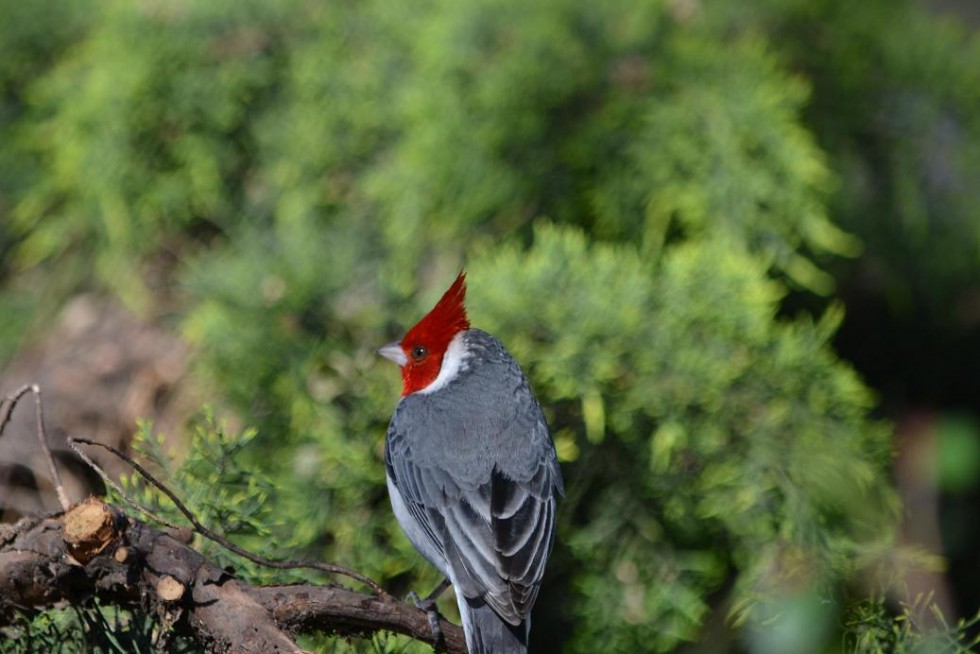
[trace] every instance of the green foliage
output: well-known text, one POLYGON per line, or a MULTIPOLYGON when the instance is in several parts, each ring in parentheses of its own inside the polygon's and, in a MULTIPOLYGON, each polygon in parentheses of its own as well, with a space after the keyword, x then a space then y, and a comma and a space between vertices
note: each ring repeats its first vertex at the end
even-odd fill
MULTIPOLYGON (((37 180, 38 171, 24 156, 24 135, 17 127, 28 110, 31 81, 44 74, 74 41, 79 38, 87 24, 87 2, 60 3, 55 0, 41 0, 29 3, 21 3, 14 0, 3 0, 0 4, 0 14, 4 19, 0 25, 0 140, 4 145, 0 150, 0 218, 7 214, 15 196, 37 180)), ((0 220, 0 253, 5 253, 9 246, 5 220, 0 220)))
POLYGON ((967 492, 976 488, 980 482, 980 426, 966 414, 957 415, 944 416, 937 429, 938 445, 932 472, 934 486, 956 492, 967 492))
POLYGON ((834 313, 815 325, 807 320, 785 325, 773 320, 780 295, 778 286, 765 277, 765 265, 728 240, 712 239, 671 249, 658 266, 652 266, 627 247, 589 244, 581 232, 542 227, 529 251, 511 247, 475 259, 468 270, 474 279, 494 280, 491 285, 474 285, 471 302, 489 317, 488 329, 515 336, 508 341, 550 405, 565 408, 550 420, 559 440, 572 439, 581 456, 565 471, 588 488, 573 488, 563 511, 585 518, 566 537, 576 568, 577 651, 591 651, 599 641, 612 643, 614 652, 647 648, 662 652, 696 636, 709 608, 705 600, 735 574, 737 612, 747 611, 757 599, 780 597, 786 585, 800 582, 819 590, 853 572, 856 550, 886 537, 898 506, 880 476, 888 447, 888 431, 864 419, 871 397, 852 373, 825 346, 837 323, 834 313), (597 404, 599 419, 588 419, 589 404, 597 404))
POLYGON ((883 600, 872 599, 856 604, 845 620, 845 635, 846 651, 858 654, 967 654, 980 645, 980 636, 969 636, 980 622, 980 613, 969 619, 961 619, 954 625, 948 625, 930 597, 919 597, 909 604, 903 603, 902 609, 898 615, 894 615, 887 609, 883 600), (922 628, 925 624, 935 625, 931 628, 922 628))
POLYGON ((924 310, 939 324, 957 323, 962 317, 949 310, 950 304, 962 303, 979 281, 976 171, 980 169, 980 39, 963 21, 924 15, 916 3, 875 0, 855 6, 833 0, 754 0, 748 3, 709 2, 704 15, 719 28, 736 26, 747 31, 762 30, 774 37, 769 41, 805 75, 814 89, 806 120, 837 170, 841 186, 832 203, 838 225, 860 236, 869 254, 860 265, 884 291, 895 313, 920 324, 924 310))
POLYGON ((110 2, 98 5, 99 18, 86 39, 31 91, 37 117, 27 128, 33 150, 49 172, 28 190, 12 213, 19 265, 27 267, 43 261, 97 254, 89 263, 100 278, 135 306, 145 305, 145 290, 140 283, 148 257, 164 255, 166 247, 179 247, 189 235, 223 228, 244 211, 241 200, 251 141, 246 124, 276 79, 280 26, 290 7, 285 3, 199 3, 190 12, 181 7, 110 2), (228 20, 230 7, 234 7, 234 19, 228 20))
POLYGON ((177 654, 196 651, 191 642, 163 628, 150 616, 119 609, 112 606, 103 606, 94 600, 62 608, 57 608, 31 616, 23 615, 10 626, 0 630, 4 637, 0 642, 0 654, 73 654, 84 652, 91 654, 155 654, 161 650, 177 654))
MULTIPOLYGON (((29 155, 31 140, 23 126, 33 120, 30 103, 32 81, 43 76, 83 33, 89 23, 87 10, 89 3, 83 1, 67 3, 51 0, 24 3, 13 0, 1 0, 0 5, 0 101, 0 280, 6 278, 14 268, 12 252, 19 243, 10 216, 14 204, 46 175, 41 165, 29 155)), ((32 283, 43 283, 50 288, 48 277, 11 281, 0 295, 0 362, 5 361, 21 343, 23 335, 29 331, 38 294, 32 283)))
MULTIPOLYGON (((917 627, 865 602, 921 559, 892 542, 899 506, 887 479, 892 433, 871 417, 874 395, 829 347, 843 314, 835 301, 817 316, 778 317, 787 290, 832 294, 835 256, 857 254, 860 244, 838 224, 869 240, 894 231, 899 241, 940 229, 961 250, 947 262, 922 243, 923 265, 964 271, 976 198, 967 187, 922 181, 929 139, 954 115, 949 178, 959 180, 977 159, 975 49, 962 36, 900 4, 756 0, 746 3, 435 0, 406 7, 378 1, 329 3, 188 0, 177 4, 107 2, 24 37, 41 54, 23 66, 0 64, 0 81, 16 91, 18 115, 0 126, 17 144, 0 150, 0 191, 11 196, 0 223, 0 270, 44 280, 53 299, 78 286, 110 289, 136 308, 166 310, 196 347, 195 382, 249 429, 228 429, 208 411, 190 428, 185 451, 169 453, 144 424, 136 443, 203 522, 265 556, 321 557, 375 576, 396 592, 425 591, 439 579, 413 550, 389 513, 382 461, 384 428, 398 396, 397 372, 373 353, 427 310, 462 262, 468 267, 472 321, 501 338, 525 366, 552 425, 568 486, 557 546, 532 633, 539 650, 666 652, 724 629, 746 651, 825 650, 844 634, 855 652, 925 637, 917 627), (866 201, 861 181, 869 171, 896 195, 866 201), (881 151, 862 151, 859 137, 869 124, 881 151), (949 231, 931 220, 938 205, 949 206, 949 231), (895 98, 895 124, 873 118, 895 98), (887 88, 868 84, 883 64, 887 88), (15 177, 12 155, 32 163, 15 177), (877 60, 854 55, 870 42, 877 60), (898 215, 899 228, 871 224, 898 215)), ((421 646, 384 636, 351 645, 318 635, 306 643, 320 651, 422 651, 421 646)), ((162 515, 181 520, 170 502, 134 479, 126 487, 162 515)), ((257 582, 273 575, 202 542, 206 551, 257 582)), ((24 306, 24 290, 12 282, 0 296, 0 309, 24 306)), ((27 319, 0 325, 0 356, 27 319)), ((21 42, 2 31, 0 54, 21 42)), ((953 435, 950 447, 970 447, 971 438, 953 435)), ((962 640, 965 625, 942 632, 962 640)), ((953 480, 969 475, 943 464, 953 480)))
POLYGON ((451 241, 475 226, 491 235, 510 232, 535 214, 594 228, 601 237, 642 242, 648 253, 656 250, 672 228, 692 232, 731 230, 799 284, 825 293, 832 284, 799 250, 803 245, 819 252, 853 252, 854 242, 829 222, 820 200, 831 182, 823 157, 795 116, 806 95, 806 85, 785 75, 760 41, 744 40, 719 50, 716 35, 672 22, 668 8, 652 1, 590 6, 570 0, 522 5, 507 2, 447 3, 425 27, 408 56, 415 65, 413 83, 398 96, 404 114, 394 116, 405 129, 368 187, 380 201, 393 256, 414 261, 425 255, 427 242, 416 237, 423 229, 441 241, 451 241))
MULTIPOLYGON (((133 448, 157 479, 174 492, 199 521, 213 531, 230 538, 243 547, 273 557, 284 548, 289 549, 292 543, 280 543, 272 533, 277 529, 287 533, 269 500, 274 485, 264 470, 246 461, 243 455, 258 434, 253 428, 232 434, 225 424, 219 423, 210 409, 205 409, 189 427, 189 437, 185 450, 180 453, 165 451, 166 435, 153 433, 151 424, 142 421, 133 441, 133 448)), ((122 487, 137 504, 172 523, 190 525, 175 503, 135 471, 122 479, 122 487)), ((207 556, 235 567, 238 574, 249 580, 270 579, 270 574, 248 561, 235 556, 211 541, 202 539, 198 549, 207 556)), ((115 503, 125 506, 123 497, 114 497, 115 503)))
POLYGON ((818 251, 849 251, 854 246, 828 222, 819 200, 830 180, 821 155, 793 117, 806 94, 805 85, 784 75, 760 41, 738 42, 725 51, 713 46, 714 35, 671 22, 665 8, 648 1, 591 9, 571 0, 525 5, 502 3, 435 3, 428 22, 370 5, 325 12, 285 3, 188 4, 183 10, 135 9, 124 3, 111 4, 79 51, 39 83, 34 93, 42 121, 30 126, 33 145, 51 175, 25 194, 14 213, 20 266, 96 249, 95 272, 137 306, 143 304, 140 262, 163 246, 187 246, 186 239, 231 229, 235 217, 271 218, 291 233, 334 213, 380 221, 377 233, 397 270, 477 228, 492 236, 509 232, 536 214, 595 227, 601 235, 659 245, 673 221, 685 230, 733 229, 795 280, 815 290, 828 291, 829 282, 798 249, 804 244, 818 251))

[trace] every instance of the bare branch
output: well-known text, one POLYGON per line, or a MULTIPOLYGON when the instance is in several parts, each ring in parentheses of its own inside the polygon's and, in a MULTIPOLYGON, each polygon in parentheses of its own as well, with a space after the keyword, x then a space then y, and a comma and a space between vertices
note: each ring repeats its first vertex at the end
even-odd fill
MULTIPOLYGON (((107 450, 130 465, 145 479, 168 497, 193 526, 196 532, 231 551, 257 564, 276 569, 313 569, 349 577, 365 584, 379 595, 387 595, 386 591, 375 581, 360 573, 337 565, 314 561, 279 561, 268 559, 244 549, 203 525, 170 488, 157 479, 140 464, 131 457, 113 446, 83 438, 69 437, 68 444, 105 479, 104 473, 91 462, 75 445, 76 443, 97 446, 107 450)), ((160 520, 164 524, 173 527, 170 523, 160 520)), ((121 491, 113 482, 114 488, 121 491)))
POLYGON ((31 389, 35 399, 35 412, 37 435, 48 466, 52 481, 53 481, 61 507, 65 512, 69 509, 70 503, 65 493, 59 472, 55 463, 49 446, 44 428, 43 413, 41 392, 38 384, 32 384, 31 389))
POLYGON ((41 391, 37 384, 29 384, 21 387, 4 399, 0 406, 0 437, 9 421, 13 411, 20 399, 28 392, 32 392, 35 400, 36 433, 47 464, 49 473, 63 511, 68 511, 70 503, 65 492, 61 478, 48 443, 44 427, 41 391))
POLYGON ((0 436, 2 436, 4 430, 11 417, 14 408, 22 396, 31 390, 31 385, 25 384, 3 399, 0 403, 0 436))
MULTIPOLYGON (((300 652, 292 637, 296 634, 323 631, 346 635, 365 635, 384 630, 401 634, 435 645, 426 612, 386 595, 371 595, 336 586, 299 585, 256 587, 242 582, 171 535, 132 518, 92 497, 63 516, 20 521, 0 537, 0 625, 8 623, 18 611, 43 609, 66 599, 77 606, 93 595, 106 603, 143 612, 150 610, 173 620, 175 627, 189 633, 210 652, 263 651, 300 652)), ((443 620, 440 625, 449 654, 466 654, 462 629, 443 620)))

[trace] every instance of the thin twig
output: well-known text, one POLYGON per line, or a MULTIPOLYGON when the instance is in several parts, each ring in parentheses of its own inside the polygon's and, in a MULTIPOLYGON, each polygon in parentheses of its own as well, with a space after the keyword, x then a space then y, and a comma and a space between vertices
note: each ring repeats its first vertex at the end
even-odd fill
POLYGON ((41 392, 38 384, 34 384, 30 386, 35 398, 36 432, 43 452, 45 456, 58 498, 63 510, 67 512, 70 507, 70 503, 64 490, 60 475, 54 461, 54 459, 48 444, 43 421, 43 413, 41 392))
POLYGON ((178 530, 182 527, 158 515, 129 496, 123 488, 108 475, 103 468, 96 463, 78 447, 78 442, 92 443, 83 439, 77 439, 69 436, 67 440, 68 446, 91 468, 102 478, 105 483, 116 491, 130 506, 150 519, 162 525, 174 530, 178 530))
POLYGON ((63 511, 67 511, 70 507, 70 503, 64 490, 63 484, 47 440, 43 420, 43 410, 41 392, 38 384, 25 384, 19 388, 12 394, 6 397, 0 407, 0 436, 12 416, 13 410, 22 397, 29 392, 33 393, 35 401, 36 433, 45 457, 51 479, 56 491, 58 499, 63 511))
MULTIPOLYGON (((279 561, 268 559, 244 549, 203 525, 196 517, 173 492, 130 456, 111 445, 83 438, 69 437, 68 442, 70 447, 75 443, 101 447, 126 462, 153 486, 166 495, 192 525, 197 533, 231 551, 259 565, 277 569, 294 569, 301 568, 318 570, 329 573, 343 575, 361 582, 368 586, 380 596, 389 595, 377 582, 360 573, 334 564, 312 561, 297 561, 293 560, 279 561)), ((78 448, 72 447, 78 453, 78 448)), ((83 456, 90 464, 90 460, 83 456)))
POLYGON ((0 405, 0 434, 1 436, 12 414, 14 408, 22 396, 31 390, 31 385, 25 384, 19 388, 13 393, 7 396, 0 405))

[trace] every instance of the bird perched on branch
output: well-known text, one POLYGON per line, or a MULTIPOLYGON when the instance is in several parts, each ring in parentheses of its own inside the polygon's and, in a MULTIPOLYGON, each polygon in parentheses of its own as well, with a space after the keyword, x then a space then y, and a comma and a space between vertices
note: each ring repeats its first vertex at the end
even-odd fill
POLYGON ((378 353, 401 366, 403 391, 387 432, 385 456, 388 489, 395 517, 416 549, 448 579, 419 605, 431 611, 436 597, 450 583, 454 586, 469 654, 506 654, 527 652, 531 609, 536 599, 554 540, 557 496, 564 493, 561 474, 546 420, 519 365, 496 338, 470 326, 465 307, 465 273, 461 272, 433 309, 405 334, 401 341, 382 346, 378 353))

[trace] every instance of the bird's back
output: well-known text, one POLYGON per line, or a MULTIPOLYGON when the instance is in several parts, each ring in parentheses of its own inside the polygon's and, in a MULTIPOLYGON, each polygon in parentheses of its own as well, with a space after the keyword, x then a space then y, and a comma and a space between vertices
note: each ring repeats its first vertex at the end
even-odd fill
POLYGON ((484 651, 477 641, 495 644, 495 651, 526 652, 529 614, 537 594, 554 537, 556 498, 563 490, 560 470, 545 419, 521 369, 496 338, 472 328, 463 333, 467 350, 456 378, 432 393, 416 392, 401 398, 388 431, 386 458, 390 483, 399 496, 391 499, 399 520, 415 546, 453 582, 466 628, 471 651, 484 651))

